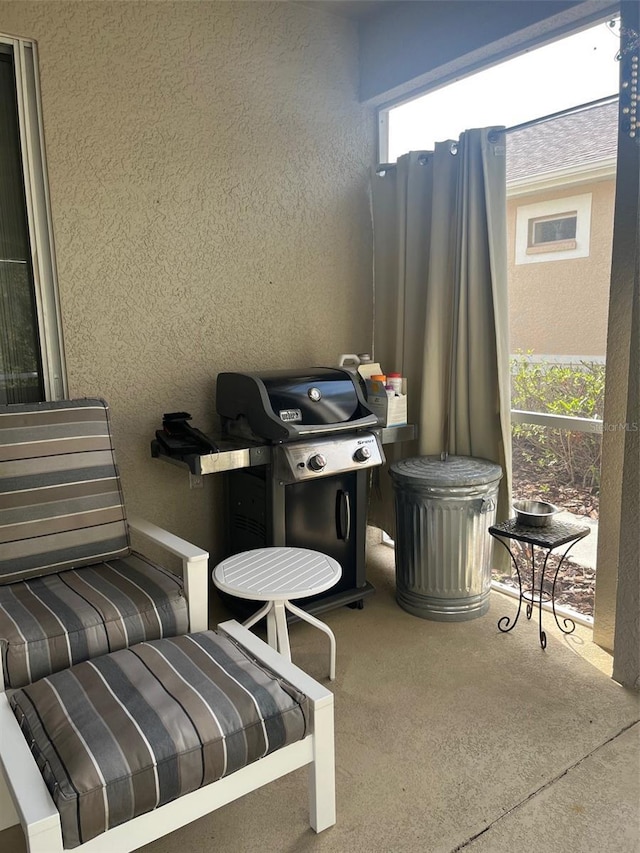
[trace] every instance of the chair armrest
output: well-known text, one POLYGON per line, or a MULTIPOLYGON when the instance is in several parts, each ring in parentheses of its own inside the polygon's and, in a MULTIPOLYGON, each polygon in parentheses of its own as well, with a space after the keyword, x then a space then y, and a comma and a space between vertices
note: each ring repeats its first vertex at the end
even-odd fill
POLYGON ((169 552, 180 557, 182 561, 184 586, 189 608, 190 632, 208 630, 208 563, 209 553, 171 533, 143 519, 134 516, 128 518, 128 525, 130 529, 169 552))
POLYGON ((235 620, 231 620, 218 625, 217 630, 236 642, 260 663, 264 664, 307 696, 310 702, 313 759, 309 773, 309 788, 310 822, 314 831, 319 832, 336 823, 335 780, 334 698, 331 692, 277 652, 235 620))
POLYGON ((62 853, 60 829, 60 817, 10 706, 7 697, 3 693, 0 697, 0 768, 3 772, 23 828, 29 826, 30 841, 36 842, 35 849, 52 851, 50 853, 62 853))

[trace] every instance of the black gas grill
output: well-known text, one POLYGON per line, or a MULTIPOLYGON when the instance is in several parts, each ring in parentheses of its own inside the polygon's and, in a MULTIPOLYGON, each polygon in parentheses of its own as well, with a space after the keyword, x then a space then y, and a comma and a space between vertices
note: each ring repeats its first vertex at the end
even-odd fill
POLYGON ((303 369, 250 373, 229 372, 218 374, 216 403, 224 436, 251 443, 271 445, 268 464, 227 472, 227 491, 229 554, 271 545, 311 548, 332 556, 342 565, 343 575, 337 586, 319 596, 298 603, 313 613, 344 604, 362 605, 364 596, 373 590, 365 577, 365 542, 369 469, 382 464, 384 456, 377 432, 378 419, 368 408, 357 376, 343 369, 315 367, 303 369))

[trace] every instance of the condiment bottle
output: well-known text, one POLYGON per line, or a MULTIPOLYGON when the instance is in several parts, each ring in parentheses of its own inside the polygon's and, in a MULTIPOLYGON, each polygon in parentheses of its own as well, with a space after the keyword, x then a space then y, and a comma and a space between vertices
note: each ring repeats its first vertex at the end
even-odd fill
POLYGON ((402 394, 402 377, 400 373, 389 373, 387 379, 387 384, 391 386, 396 394, 402 394))

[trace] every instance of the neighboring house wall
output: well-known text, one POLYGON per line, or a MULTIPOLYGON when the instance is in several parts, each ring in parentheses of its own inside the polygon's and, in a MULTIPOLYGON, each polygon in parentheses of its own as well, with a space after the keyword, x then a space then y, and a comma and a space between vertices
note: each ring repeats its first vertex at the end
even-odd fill
POLYGON ((38 40, 44 125, 70 394, 104 396, 111 405, 117 455, 129 508, 220 554, 222 531, 222 477, 207 477, 204 490, 189 490, 186 472, 151 459, 149 445, 165 411, 188 410, 195 425, 207 431, 216 426, 215 381, 218 371, 334 364, 339 354, 370 348, 372 322, 372 242, 367 181, 373 158, 373 117, 371 109, 358 103, 357 29, 351 21, 294 3, 126 2, 0 2, 0 31, 38 40))
POLYGON ((508 241, 508 262, 511 352, 532 350, 535 355, 567 355, 604 357, 606 352, 607 319, 611 266, 615 178, 584 184, 574 184, 539 193, 509 197, 507 203, 508 241), (588 256, 521 264, 516 264, 516 221, 519 207, 591 193, 591 221, 588 256))

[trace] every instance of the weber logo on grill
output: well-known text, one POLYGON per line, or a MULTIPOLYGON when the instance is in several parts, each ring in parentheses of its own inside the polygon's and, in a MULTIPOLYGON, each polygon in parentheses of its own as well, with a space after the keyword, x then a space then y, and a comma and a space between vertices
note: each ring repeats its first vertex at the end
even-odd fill
POLYGON ((279 415, 280 419, 284 422, 302 421, 302 414, 301 409, 294 409, 280 410, 279 415))

